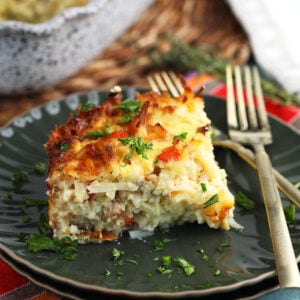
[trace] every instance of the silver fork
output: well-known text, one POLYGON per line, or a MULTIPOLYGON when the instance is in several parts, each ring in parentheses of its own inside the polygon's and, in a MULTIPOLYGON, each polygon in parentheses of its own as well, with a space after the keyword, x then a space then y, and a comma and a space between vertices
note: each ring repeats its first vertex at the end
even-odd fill
POLYGON ((227 96, 227 119, 229 135, 231 139, 240 143, 252 146, 255 153, 256 163, 263 195, 271 237, 280 287, 300 287, 300 279, 299 272, 292 243, 290 237, 279 193, 276 184, 270 160, 265 150, 264 145, 272 144, 272 136, 266 111, 261 87, 258 69, 254 67, 252 71, 248 66, 244 68, 247 104, 245 106, 242 84, 242 76, 240 66, 235 66, 234 70, 236 85, 237 101, 235 101, 233 85, 232 67, 227 65, 226 70, 227 96), (257 101, 257 113, 254 107, 252 88, 252 76, 254 83, 254 89, 257 101))
MULTIPOLYGON (((160 93, 163 91, 168 91, 171 96, 176 97, 180 96, 184 91, 184 89, 180 80, 176 74, 171 71, 166 72, 156 73, 147 77, 149 85, 154 92, 160 93)), ((214 128, 214 132, 218 138, 213 142, 216 146, 228 148, 231 150, 236 152, 240 157, 254 168, 256 169, 255 156, 253 152, 249 149, 245 147, 240 144, 226 138, 218 129, 214 128)), ((282 192, 286 195, 288 199, 294 203, 298 207, 300 207, 300 191, 289 181, 276 170, 274 168, 274 172, 277 182, 278 186, 282 192)))
POLYGON ((176 74, 174 72, 170 71, 168 72, 164 71, 160 73, 154 73, 154 74, 147 77, 148 82, 150 86, 153 91, 160 94, 163 91, 167 91, 174 97, 179 97, 184 91, 184 89, 180 80, 176 74))

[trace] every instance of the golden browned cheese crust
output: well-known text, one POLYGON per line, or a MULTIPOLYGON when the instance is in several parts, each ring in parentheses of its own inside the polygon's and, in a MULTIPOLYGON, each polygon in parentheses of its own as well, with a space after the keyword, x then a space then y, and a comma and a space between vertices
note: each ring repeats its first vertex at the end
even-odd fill
POLYGON ((109 93, 105 102, 99 106, 84 110, 84 106, 80 106, 77 113, 70 116, 66 124, 58 126, 52 131, 45 146, 48 154, 49 174, 47 181, 49 197, 49 220, 55 236, 59 238, 68 235, 83 241, 98 241, 116 238, 120 232, 133 229, 142 230, 152 230, 156 227, 163 227, 189 222, 208 223, 210 227, 220 227, 228 229, 234 206, 234 200, 226 185, 226 173, 218 165, 214 159, 211 138, 211 124, 204 111, 204 101, 187 87, 183 95, 176 98, 169 97, 167 93, 160 95, 154 92, 136 93, 135 105, 131 105, 126 99, 122 101, 122 93, 109 93), (62 213, 62 206, 68 211, 62 213))

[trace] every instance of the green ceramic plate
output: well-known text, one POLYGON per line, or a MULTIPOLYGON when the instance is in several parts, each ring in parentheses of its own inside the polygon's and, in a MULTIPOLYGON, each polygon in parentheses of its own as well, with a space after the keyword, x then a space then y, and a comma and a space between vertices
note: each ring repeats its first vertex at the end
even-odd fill
MULTIPOLYGON (((106 91, 100 91, 77 96, 73 96, 38 107, 18 118, 0 131, 0 251, 19 266, 30 269, 41 277, 85 291, 106 295, 147 297, 152 296, 172 297, 183 296, 194 296, 203 297, 218 293, 227 294, 239 289, 259 284, 274 276, 274 261, 265 213, 256 172, 233 153, 223 149, 216 149, 215 153, 220 165, 227 170, 230 188, 234 194, 241 191, 257 203, 255 210, 250 213, 237 206, 235 213, 236 220, 246 228, 241 232, 208 229, 207 225, 188 224, 173 228, 165 232, 157 231, 153 236, 134 241, 125 235, 117 241, 94 245, 79 245, 78 258, 74 261, 65 260, 61 255, 47 252, 32 253, 27 250, 24 242, 16 236, 21 232, 37 232, 36 224, 41 212, 46 212, 46 208, 36 206, 24 208, 24 199, 46 199, 45 175, 40 175, 33 172, 33 166, 38 162, 47 162, 43 145, 54 125, 64 123, 71 112, 75 110, 79 102, 84 103, 88 100, 98 104, 106 97, 106 91), (191 276, 186 276, 176 264, 172 265, 172 274, 162 274, 156 270, 162 264, 161 258, 168 255, 173 257, 182 257, 195 266, 195 273, 191 276), (28 179, 13 196, 8 195, 14 188, 11 178, 14 173, 21 170, 28 172, 28 179), (112 261, 112 251, 114 247, 123 252, 122 261, 112 261), (155 251, 155 240, 163 241, 167 239, 172 241, 165 243, 163 251, 155 251), (227 245, 220 251, 222 243, 227 245)), ((294 131, 271 117, 271 124, 274 135, 274 144, 268 148, 274 167, 294 183, 300 181, 300 136, 294 131)), ((226 132, 225 101, 211 97, 206 97, 206 110, 213 123, 217 128, 226 132)), ((300 261, 300 215, 290 229, 296 253, 300 261)), ((135 88, 124 90, 125 97, 134 97, 135 88)), ((285 207, 288 202, 284 199, 285 207)))

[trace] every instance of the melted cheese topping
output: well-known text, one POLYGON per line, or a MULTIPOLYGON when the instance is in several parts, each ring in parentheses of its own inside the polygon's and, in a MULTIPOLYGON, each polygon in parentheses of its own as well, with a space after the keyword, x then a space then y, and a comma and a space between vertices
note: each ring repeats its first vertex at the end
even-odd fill
POLYGON ((104 180, 113 180, 116 176, 120 181, 120 176, 125 180, 130 180, 136 176, 144 176, 153 172, 158 155, 174 144, 174 137, 187 132, 186 139, 179 141, 174 147, 181 153, 177 160, 183 160, 190 146, 196 142, 203 147, 211 149, 211 144, 209 138, 210 133, 205 134, 209 137, 203 140, 204 133, 209 130, 210 122, 203 110, 203 100, 199 97, 195 97, 190 93, 176 99, 171 98, 166 95, 160 96, 151 92, 142 95, 137 93, 135 101, 139 101, 141 106, 140 113, 130 122, 122 124, 122 119, 127 114, 117 107, 121 104, 119 95, 109 98, 102 106, 73 115, 66 124, 58 127, 53 131, 46 145, 48 151, 50 171, 51 175, 59 177, 65 174, 78 178, 98 178, 103 176, 104 180), (134 151, 128 161, 125 156, 130 152, 129 146, 121 143, 119 139, 129 137, 141 138, 143 143, 152 142, 152 149, 146 150, 146 159, 134 151), (97 138, 87 138, 88 133, 98 130, 102 132, 107 128, 109 135, 97 138))

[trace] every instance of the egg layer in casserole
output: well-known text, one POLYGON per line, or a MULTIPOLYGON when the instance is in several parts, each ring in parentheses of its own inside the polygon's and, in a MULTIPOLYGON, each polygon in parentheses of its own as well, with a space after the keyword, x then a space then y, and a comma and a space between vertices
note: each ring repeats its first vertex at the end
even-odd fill
POLYGON ((172 99, 167 93, 160 95, 154 92, 136 93, 136 100, 122 99, 122 94, 117 90, 112 90, 103 104, 96 107, 82 105, 76 114, 70 116, 66 124, 56 127, 51 133, 46 145, 49 164, 49 175, 47 180, 49 201, 49 221, 55 238, 70 237, 82 243, 117 239, 121 232, 135 230, 152 231, 156 228, 164 228, 189 222, 207 223, 209 227, 228 229, 234 224, 233 216, 234 198, 227 186, 225 171, 219 167, 214 157, 211 136, 211 123, 204 110, 204 101, 187 87, 183 95, 172 99))

